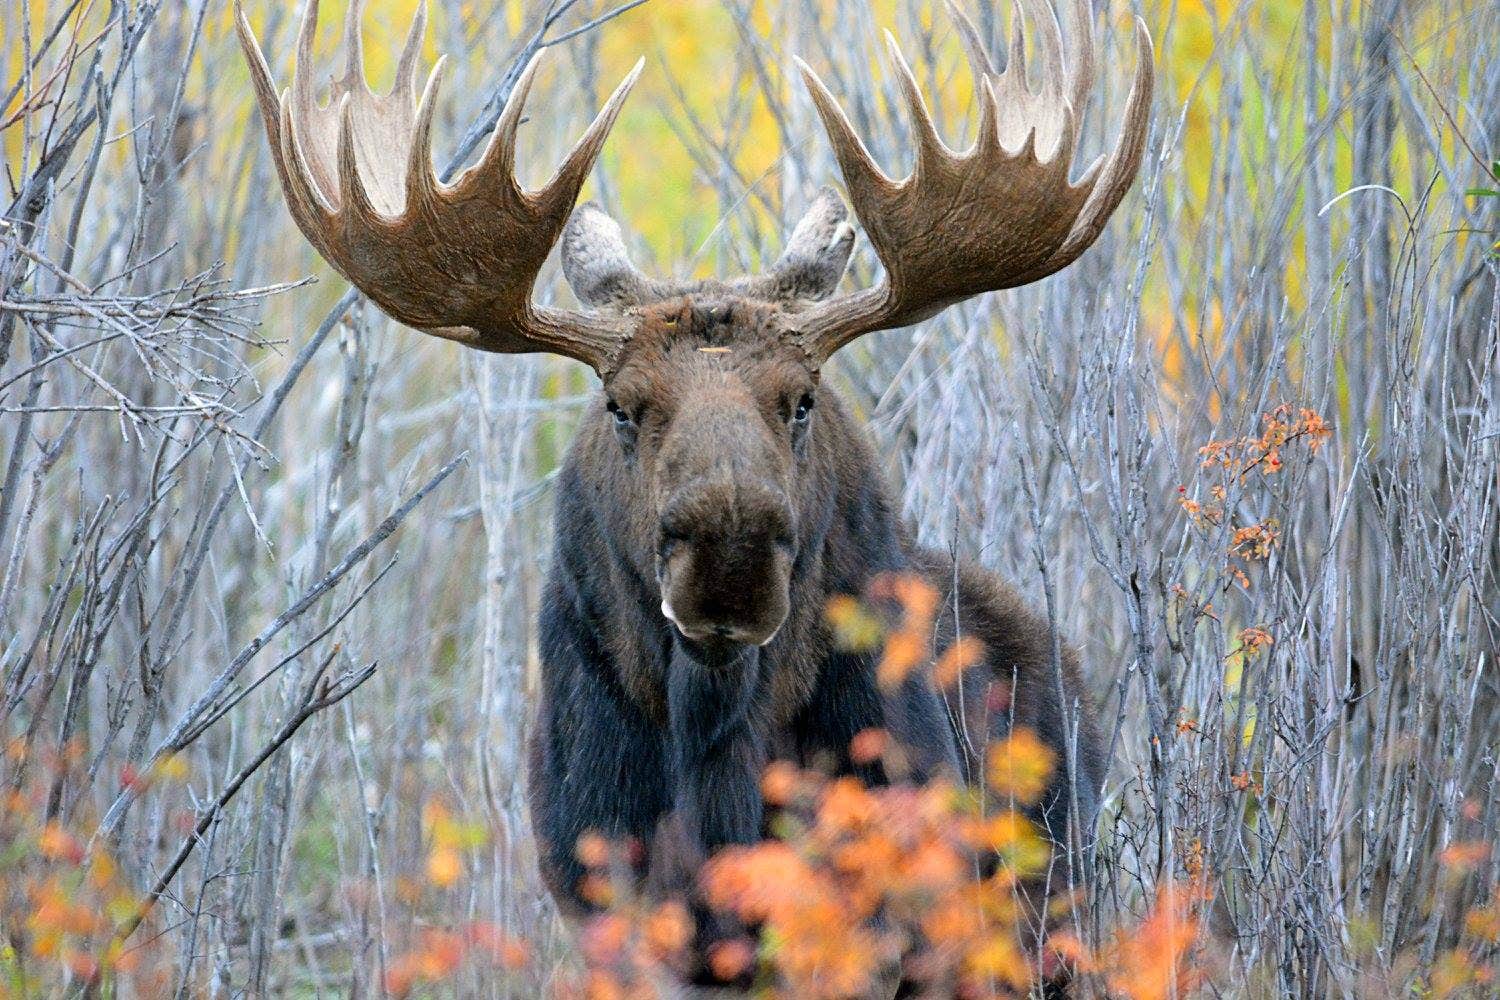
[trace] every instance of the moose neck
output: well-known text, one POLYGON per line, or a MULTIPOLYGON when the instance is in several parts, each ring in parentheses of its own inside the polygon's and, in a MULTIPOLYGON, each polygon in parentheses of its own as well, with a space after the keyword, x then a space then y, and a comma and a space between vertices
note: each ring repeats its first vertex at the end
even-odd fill
POLYGON ((674 638, 667 676, 668 712, 672 757, 677 778, 675 805, 681 822, 707 847, 753 843, 761 834, 762 806, 755 779, 767 764, 766 741, 755 729, 751 711, 761 680, 761 648, 745 645, 705 647, 678 637, 674 638))

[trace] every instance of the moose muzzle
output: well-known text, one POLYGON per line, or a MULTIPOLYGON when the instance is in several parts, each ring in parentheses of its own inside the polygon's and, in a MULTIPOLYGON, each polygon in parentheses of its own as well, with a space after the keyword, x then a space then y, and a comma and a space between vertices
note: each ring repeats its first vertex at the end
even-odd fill
POLYGON ((791 573, 795 555, 790 504, 783 491, 765 483, 722 478, 697 480, 674 492, 663 510, 658 546, 657 573, 662 599, 662 613, 687 639, 699 642, 762 646, 771 641, 788 616, 791 573))

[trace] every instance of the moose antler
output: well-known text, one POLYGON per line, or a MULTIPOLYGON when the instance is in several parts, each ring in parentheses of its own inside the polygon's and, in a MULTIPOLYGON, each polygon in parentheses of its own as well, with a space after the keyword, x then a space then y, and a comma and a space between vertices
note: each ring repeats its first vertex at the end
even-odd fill
POLYGON ((1092 244, 1134 180, 1144 152, 1153 79, 1151 39, 1143 23, 1137 18, 1138 61, 1120 138, 1112 152, 1096 161, 1076 184, 1070 181, 1081 117, 1093 83, 1094 55, 1088 0, 1071 0, 1069 37, 1077 51, 1065 65, 1062 35, 1050 0, 1015 0, 1011 49, 1004 73, 996 73, 972 22, 949 0, 948 9, 959 29, 976 81, 981 120, 973 149, 958 155, 941 140, 909 67, 892 35, 886 39, 918 142, 915 171, 901 183, 892 180, 877 166, 828 88, 805 63, 798 63, 830 139, 856 212, 887 273, 881 285, 807 309, 798 316, 798 334, 811 355, 822 360, 864 333, 916 323, 974 294, 1036 282, 1071 263, 1092 244), (1040 62, 1037 90, 1029 89, 1024 49, 1026 20, 1030 21, 1040 62))
POLYGON ((292 214, 302 232, 328 262, 393 317, 416 328, 484 350, 505 353, 550 352, 584 361, 603 373, 612 364, 629 331, 620 318, 533 305, 530 297, 536 277, 568 218, 583 183, 640 72, 641 62, 622 82, 552 178, 540 191, 524 191, 513 178, 517 131, 541 53, 533 57, 520 76, 480 161, 447 186, 435 175, 431 159, 431 127, 444 60, 433 68, 419 99, 414 85, 417 55, 425 24, 425 0, 418 8, 388 96, 374 95, 364 78, 361 33, 362 0, 350 2, 346 31, 346 68, 332 83, 329 104, 316 103, 311 57, 318 16, 318 0, 309 0, 298 43, 292 87, 278 99, 268 65, 237 1, 237 26, 281 181, 292 214))

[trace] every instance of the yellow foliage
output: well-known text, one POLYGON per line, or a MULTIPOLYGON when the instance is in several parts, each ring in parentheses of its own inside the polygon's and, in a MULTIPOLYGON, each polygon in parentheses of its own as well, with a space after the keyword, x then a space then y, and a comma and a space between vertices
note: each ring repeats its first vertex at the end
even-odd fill
POLYGON ((828 601, 825 614, 835 631, 839 648, 855 651, 867 651, 879 648, 884 636, 884 628, 878 618, 868 612, 856 598, 846 595, 836 595, 828 601))
POLYGON ((428 860, 428 874, 434 884, 441 888, 451 887, 457 882, 462 873, 462 860, 459 852, 451 848, 439 848, 431 853, 428 860))
POLYGON ((1023 805, 1038 802, 1051 781, 1056 755, 1029 729, 1019 726, 1005 739, 997 742, 989 748, 987 777, 990 789, 1005 799, 1011 799, 1023 805))

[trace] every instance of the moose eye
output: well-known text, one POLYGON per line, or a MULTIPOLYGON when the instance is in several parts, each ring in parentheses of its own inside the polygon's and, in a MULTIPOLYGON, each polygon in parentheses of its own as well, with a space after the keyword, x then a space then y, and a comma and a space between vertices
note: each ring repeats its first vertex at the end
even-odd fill
POLYGON ((814 398, 809 392, 801 397, 793 414, 793 420, 797 423, 805 423, 809 418, 814 405, 814 398))
POLYGON ((606 408, 613 418, 613 428, 627 458, 633 457, 639 430, 638 426, 630 411, 616 403, 613 399, 608 399, 606 408))

